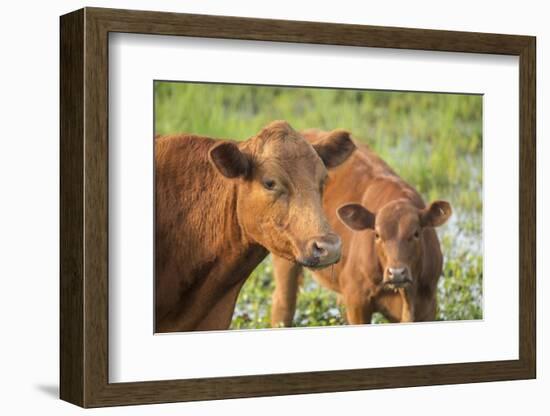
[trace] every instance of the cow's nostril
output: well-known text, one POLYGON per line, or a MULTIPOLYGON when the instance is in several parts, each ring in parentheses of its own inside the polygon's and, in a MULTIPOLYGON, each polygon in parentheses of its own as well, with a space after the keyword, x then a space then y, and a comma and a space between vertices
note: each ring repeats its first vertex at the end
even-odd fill
POLYGON ((306 254, 303 258, 309 257, 306 263, 314 263, 321 267, 325 267, 336 262, 340 259, 341 251, 341 240, 336 234, 328 234, 327 235, 310 239, 307 244, 306 254))
POLYGON ((328 253, 328 249, 327 244, 321 241, 314 241, 313 244, 313 255, 316 257, 320 258, 326 256, 328 253))

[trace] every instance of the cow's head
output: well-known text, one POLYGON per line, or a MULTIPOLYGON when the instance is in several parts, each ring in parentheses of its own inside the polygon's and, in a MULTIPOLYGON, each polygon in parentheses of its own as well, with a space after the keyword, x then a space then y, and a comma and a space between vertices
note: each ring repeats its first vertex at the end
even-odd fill
POLYGON ((427 208, 419 209, 406 199, 399 199, 391 202, 382 207, 376 215, 359 204, 347 204, 340 207, 337 212, 341 221, 354 231, 371 230, 376 255, 383 274, 382 283, 387 287, 393 289, 410 285, 421 271, 423 230, 427 227, 436 227, 446 223, 452 212, 451 205, 445 201, 434 201, 427 208))
POLYGON ((223 142, 210 149, 210 160, 219 173, 237 184, 237 198, 236 203, 237 217, 246 239, 263 246, 276 255, 309 267, 325 267, 338 261, 341 254, 341 242, 339 236, 333 233, 323 212, 322 203, 323 188, 327 177, 327 170, 344 162, 356 148, 348 132, 338 130, 314 145, 310 144, 285 121, 275 121, 266 126, 255 136, 242 143, 223 142))

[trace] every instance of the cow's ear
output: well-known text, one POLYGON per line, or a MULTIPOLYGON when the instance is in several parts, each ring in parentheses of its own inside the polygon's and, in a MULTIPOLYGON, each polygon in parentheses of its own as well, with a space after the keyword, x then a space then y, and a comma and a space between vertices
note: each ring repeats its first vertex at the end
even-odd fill
POLYGON ((374 229, 375 221, 375 215, 360 204, 352 203, 341 206, 337 210, 337 215, 342 222, 351 229, 358 231, 366 229, 374 229))
POLYGON ((249 172, 251 167, 251 163, 245 154, 242 153, 236 144, 229 142, 221 142, 210 149, 209 154, 210 161, 219 172, 225 177, 230 178, 245 177, 249 172))
POLYGON ((452 213, 452 209, 450 204, 446 201, 434 201, 426 208, 421 211, 420 216, 421 226, 434 227, 439 226, 443 224, 448 220, 452 213))
POLYGON ((352 154, 356 147, 348 131, 338 129, 332 131, 313 145, 314 148, 323 161, 327 168, 334 168, 342 163, 352 154))

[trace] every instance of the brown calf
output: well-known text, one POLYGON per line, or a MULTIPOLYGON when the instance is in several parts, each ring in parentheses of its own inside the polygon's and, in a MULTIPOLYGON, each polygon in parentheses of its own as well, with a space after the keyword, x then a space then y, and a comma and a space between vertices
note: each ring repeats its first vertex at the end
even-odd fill
POLYGON ((325 267, 339 260, 341 253, 341 239, 331 230, 322 210, 321 191, 327 176, 327 169, 339 165, 356 149, 348 134, 329 135, 313 146, 285 122, 277 121, 268 125, 255 136, 243 142, 222 141, 191 135, 157 137, 155 141, 155 209, 156 219, 155 242, 155 323, 157 332, 196 330, 227 329, 230 324, 235 303, 242 284, 269 251, 282 258, 311 267, 325 267))
MULTIPOLYGON (((333 228, 342 238, 342 260, 331 268, 313 272, 314 278, 324 286, 338 293, 346 308, 347 320, 350 324, 370 323, 374 312, 381 312, 389 321, 396 322, 427 321, 435 319, 437 283, 442 270, 442 253, 434 227, 444 224, 451 214, 451 205, 444 201, 433 202, 427 208, 416 190, 400 178, 388 165, 366 146, 362 146, 344 163, 330 172, 323 200, 324 210, 333 228)), ((276 288, 273 295, 272 326, 290 326, 294 315, 299 278, 302 271, 302 265, 275 256, 274 261, 276 288)), ((302 134, 313 144, 331 134, 317 130, 308 130, 302 134)))

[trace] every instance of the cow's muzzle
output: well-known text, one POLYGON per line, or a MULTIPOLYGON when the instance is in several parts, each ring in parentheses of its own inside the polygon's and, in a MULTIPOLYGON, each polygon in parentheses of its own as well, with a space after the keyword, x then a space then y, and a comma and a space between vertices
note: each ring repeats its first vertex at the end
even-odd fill
POLYGON ((302 265, 309 268, 323 268, 338 262, 341 256, 341 240, 339 236, 333 233, 326 234, 327 235, 310 239, 306 244, 304 255, 299 257, 297 261, 302 265))

